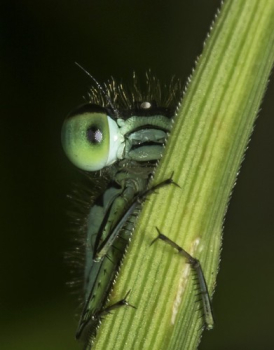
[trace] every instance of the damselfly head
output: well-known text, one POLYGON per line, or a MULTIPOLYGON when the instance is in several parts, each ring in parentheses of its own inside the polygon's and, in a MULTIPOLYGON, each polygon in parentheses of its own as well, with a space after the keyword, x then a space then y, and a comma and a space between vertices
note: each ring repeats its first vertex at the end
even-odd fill
MULTIPOLYGON (((121 83, 118 83, 112 78, 102 85, 89 73, 80 64, 76 63, 92 80, 96 86, 91 87, 87 103, 79 107, 68 115, 63 124, 61 137, 63 148, 67 156, 72 163, 79 168, 86 171, 97 171, 109 166, 123 158, 125 149, 125 141, 127 137, 128 130, 133 129, 130 127, 124 128, 125 121, 132 117, 150 117, 162 115, 168 118, 174 118, 176 108, 182 94, 181 84, 179 80, 172 79, 170 85, 161 85, 158 79, 153 76, 150 71, 146 75, 146 80, 145 89, 141 88, 134 72, 133 77, 133 83, 131 89, 121 83)), ((133 123, 137 124, 135 118, 133 123)))

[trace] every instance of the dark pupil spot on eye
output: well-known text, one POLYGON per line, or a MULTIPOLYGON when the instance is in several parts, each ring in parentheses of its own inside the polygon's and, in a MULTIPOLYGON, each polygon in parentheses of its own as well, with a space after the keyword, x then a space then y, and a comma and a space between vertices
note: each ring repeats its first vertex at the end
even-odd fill
POLYGON ((96 126, 93 126, 87 129, 87 138, 90 143, 94 144, 98 144, 102 142, 103 138, 103 134, 101 130, 96 126))

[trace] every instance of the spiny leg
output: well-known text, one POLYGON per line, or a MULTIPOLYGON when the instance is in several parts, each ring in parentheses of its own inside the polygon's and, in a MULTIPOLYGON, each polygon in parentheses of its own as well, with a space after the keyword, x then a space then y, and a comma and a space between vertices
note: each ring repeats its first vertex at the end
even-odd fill
POLYGON ((181 187, 177 183, 173 181, 172 177, 173 177, 174 172, 172 172, 171 177, 161 182, 147 190, 143 192, 136 195, 133 200, 130 206, 126 210, 121 218, 113 228, 106 238, 102 243, 95 255, 95 261, 99 261, 105 255, 111 245, 112 246, 115 239, 117 238, 120 231, 123 227, 128 219, 134 212, 137 207, 145 201, 150 194, 154 193, 161 188, 172 184, 178 187, 181 187))
POLYGON ((204 314, 205 329, 209 330, 213 329, 214 325, 214 321, 212 311, 210 299, 208 290, 207 285, 201 265, 199 260, 193 257, 181 247, 171 240, 166 236, 160 232, 160 230, 156 227, 157 233, 158 231, 158 236, 151 242, 151 246, 156 240, 160 239, 174 248, 178 250, 179 254, 185 257, 195 272, 197 276, 198 283, 200 291, 199 295, 201 296, 202 303, 204 314))
MULTIPOLYGON (((76 339, 81 340, 83 343, 83 350, 89 350, 93 347, 94 341, 96 334, 92 329, 88 329, 88 325, 93 321, 97 321, 101 320, 104 316, 110 314, 112 310, 125 306, 129 306, 136 309, 136 307, 130 304, 127 300, 128 295, 130 294, 131 290, 129 290, 126 294, 124 298, 117 302, 107 307, 100 310, 94 314, 82 325, 81 333, 78 334, 78 337, 76 334, 76 339), (84 336, 83 337, 82 332, 84 331, 86 332, 84 336), (79 339, 81 335, 82 339, 79 339)), ((98 329, 99 328, 97 328, 96 333, 98 329)))
POLYGON ((156 190, 169 185, 174 185, 180 188, 180 186, 172 179, 174 172, 172 172, 171 177, 159 183, 145 191, 137 195, 134 199, 132 203, 126 211, 123 217, 113 230, 113 232, 115 231, 119 231, 122 227, 128 218, 133 213, 137 206, 145 201, 150 194, 157 193, 156 190))
POLYGON ((133 308, 136 309, 136 307, 132 305, 128 302, 127 298, 131 291, 130 289, 126 294, 124 298, 111 305, 110 305, 99 311, 96 315, 96 317, 100 318, 106 315, 111 313, 111 311, 124 306, 128 306, 133 308))
POLYGON ((170 177, 168 179, 164 180, 161 182, 153 186, 149 189, 144 192, 139 197, 139 199, 145 198, 149 195, 153 193, 157 193, 156 190, 158 189, 166 186, 172 184, 180 188, 180 187, 173 179, 174 172, 172 172, 170 177))
POLYGON ((128 306, 133 308, 136 309, 136 307, 135 306, 130 304, 127 299, 129 294, 130 294, 131 290, 129 290, 126 294, 124 298, 120 300, 113 304, 101 309, 94 313, 82 323, 76 334, 76 339, 83 341, 86 345, 85 344, 84 349, 89 349, 92 347, 93 339, 95 335, 94 331, 92 323, 97 322, 103 319, 103 317, 109 314, 111 314, 111 311, 119 308, 124 306, 128 306))

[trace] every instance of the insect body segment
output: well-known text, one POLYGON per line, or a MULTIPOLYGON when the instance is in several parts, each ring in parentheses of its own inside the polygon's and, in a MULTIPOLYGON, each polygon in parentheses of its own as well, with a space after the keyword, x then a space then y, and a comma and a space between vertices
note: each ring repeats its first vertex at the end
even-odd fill
MULTIPOLYGON (((98 171, 95 176, 107 178, 108 184, 104 192, 100 194, 91 207, 87 220, 86 255, 84 282, 84 305, 77 330, 76 337, 90 345, 90 338, 96 334, 96 329, 101 318, 112 306, 105 306, 109 294, 119 269, 133 230, 143 201, 154 189, 148 190, 148 184, 152 176, 158 161, 162 155, 165 141, 171 128, 176 106, 181 94, 180 84, 173 81, 170 86, 166 88, 166 96, 161 90, 159 82, 153 77, 148 76, 147 89, 142 95, 135 78, 133 89, 130 94, 122 84, 117 85, 113 79, 104 85, 104 89, 92 88, 89 102, 71 113, 65 121, 62 130, 62 142, 64 150, 71 162, 81 169, 89 171, 98 171)), ((171 178, 165 183, 173 183, 171 178)), ((119 301, 114 308, 120 306, 119 301)), ((157 188, 165 184, 159 184, 157 188)))

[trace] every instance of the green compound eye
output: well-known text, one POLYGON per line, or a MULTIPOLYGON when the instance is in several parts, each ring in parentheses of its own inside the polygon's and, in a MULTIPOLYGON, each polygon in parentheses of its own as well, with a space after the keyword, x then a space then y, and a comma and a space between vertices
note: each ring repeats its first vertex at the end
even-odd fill
POLYGON ((63 124, 61 135, 63 148, 68 158, 74 165, 83 170, 92 171, 97 171, 115 162, 118 156, 118 150, 122 142, 122 139, 117 125, 115 121, 107 115, 105 109, 96 105, 88 104, 80 107, 66 118, 63 124))

